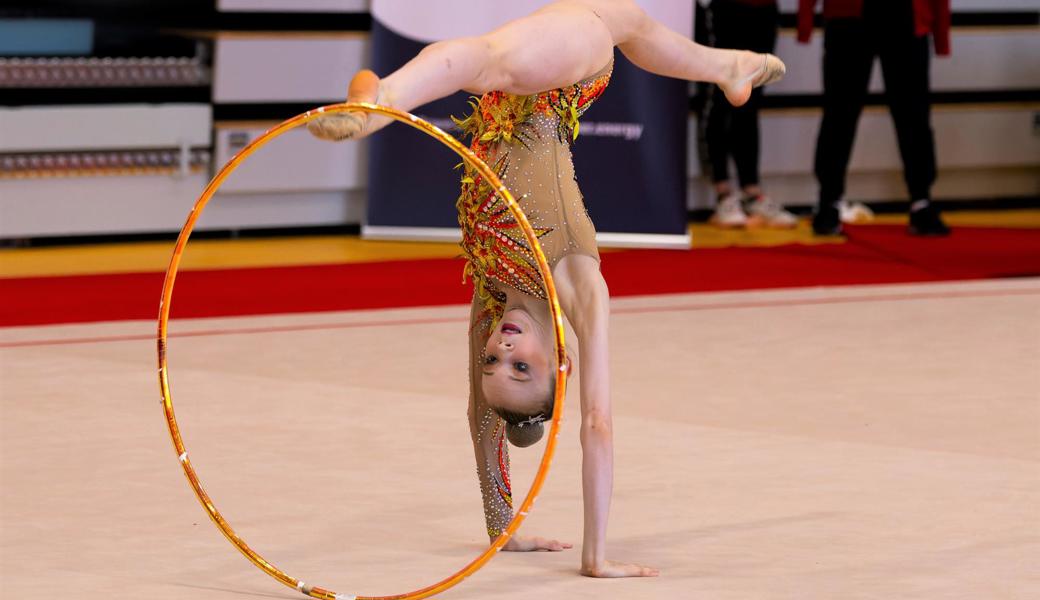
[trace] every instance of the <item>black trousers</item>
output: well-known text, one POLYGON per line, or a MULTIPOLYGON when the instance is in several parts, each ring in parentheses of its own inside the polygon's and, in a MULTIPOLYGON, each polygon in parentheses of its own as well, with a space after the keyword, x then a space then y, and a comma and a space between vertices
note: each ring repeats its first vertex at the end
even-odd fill
POLYGON ((912 0, 864 0, 863 18, 857 19, 832 19, 825 24, 823 71, 824 88, 823 113, 815 155, 815 172, 820 188, 819 206, 835 205, 844 193, 848 164, 859 118, 867 96, 869 80, 875 57, 880 57, 887 103, 894 123, 907 186, 911 200, 929 198, 936 174, 934 138, 930 120, 929 76, 929 37, 914 35, 912 0))
MULTIPOLYGON (((762 88, 755 88, 746 104, 738 108, 731 106, 718 88, 714 88, 709 106, 705 134, 714 183, 729 180, 729 160, 731 155, 736 165, 738 178, 742 187, 759 184, 759 107, 761 103, 762 88)), ((712 0, 709 12, 712 46, 720 48, 750 50, 762 53, 772 52, 775 48, 778 22, 778 9, 774 6, 760 7, 727 0, 712 0)))

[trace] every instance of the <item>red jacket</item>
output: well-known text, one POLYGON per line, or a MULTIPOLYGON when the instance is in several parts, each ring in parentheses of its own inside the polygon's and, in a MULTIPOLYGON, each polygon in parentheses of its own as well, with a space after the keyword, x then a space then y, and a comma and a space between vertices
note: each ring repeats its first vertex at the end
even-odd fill
MULTIPOLYGON (((951 17, 950 0, 913 0, 915 33, 920 36, 932 34, 936 53, 940 55, 948 55, 950 51, 950 27, 951 17)), ((823 13, 825 19, 840 18, 858 18, 862 16, 863 0, 823 0, 823 13)), ((799 0, 798 21, 798 40, 803 43, 808 42, 812 33, 815 7, 821 0, 799 0)))

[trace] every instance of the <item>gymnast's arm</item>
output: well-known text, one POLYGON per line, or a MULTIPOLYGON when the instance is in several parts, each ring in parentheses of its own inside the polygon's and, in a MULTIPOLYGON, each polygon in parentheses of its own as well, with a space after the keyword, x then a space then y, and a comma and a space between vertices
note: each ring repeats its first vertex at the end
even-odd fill
MULTIPOLYGON (((492 543, 506 528, 513 517, 511 488, 509 474, 508 444, 505 437, 505 424, 486 403, 480 382, 482 349, 486 341, 490 324, 484 317, 482 303, 475 296, 471 307, 469 355, 470 397, 468 415, 489 538, 492 543)), ((557 551, 570 548, 571 544, 536 536, 524 536, 514 535, 502 548, 506 551, 536 551, 540 550, 557 551)))
POLYGON ((509 472, 509 462, 504 423, 485 401, 480 381, 482 349, 486 341, 490 324, 484 317, 482 303, 475 295, 472 301, 469 337, 469 363, 468 368, 470 387, 468 416, 485 516, 487 530, 490 540, 494 541, 507 526, 513 517, 509 472))
POLYGON ((613 453, 612 420, 609 381, 608 325, 609 317, 609 293, 596 260, 588 256, 572 255, 561 260, 554 273, 562 308, 573 326, 579 339, 579 366, 581 393, 581 420, 582 472, 584 523, 581 569, 583 575, 599 577, 657 576, 658 570, 633 564, 618 563, 606 559, 606 532, 613 485, 613 453))

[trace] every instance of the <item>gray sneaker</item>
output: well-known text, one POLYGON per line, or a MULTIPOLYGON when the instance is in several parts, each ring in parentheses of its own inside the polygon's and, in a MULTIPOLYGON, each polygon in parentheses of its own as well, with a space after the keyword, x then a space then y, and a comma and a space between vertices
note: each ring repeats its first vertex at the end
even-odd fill
POLYGON ((715 211, 710 221, 714 226, 722 228, 742 228, 747 224, 748 218, 742 206, 741 198, 738 194, 732 193, 727 195, 719 200, 715 211))
POLYGON ((762 227, 787 229, 796 227, 798 223, 798 218, 769 196, 760 195, 751 199, 748 206, 748 227, 762 227))
POLYGON ((851 201, 842 199, 838 204, 839 215, 842 223, 852 224, 868 222, 874 220, 874 214, 872 210, 862 202, 851 201))

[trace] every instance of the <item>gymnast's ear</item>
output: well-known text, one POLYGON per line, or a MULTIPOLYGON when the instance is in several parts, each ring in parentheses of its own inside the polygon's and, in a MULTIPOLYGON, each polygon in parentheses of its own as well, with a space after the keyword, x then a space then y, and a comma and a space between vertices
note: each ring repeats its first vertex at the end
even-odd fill
POLYGON ((573 374, 573 362, 569 354, 567 354, 565 363, 567 379, 573 374))
POLYGON ((522 426, 506 423, 506 436, 510 443, 517 447, 522 448, 528 447, 538 442, 542 437, 544 433, 544 428, 543 423, 527 424, 522 426))

